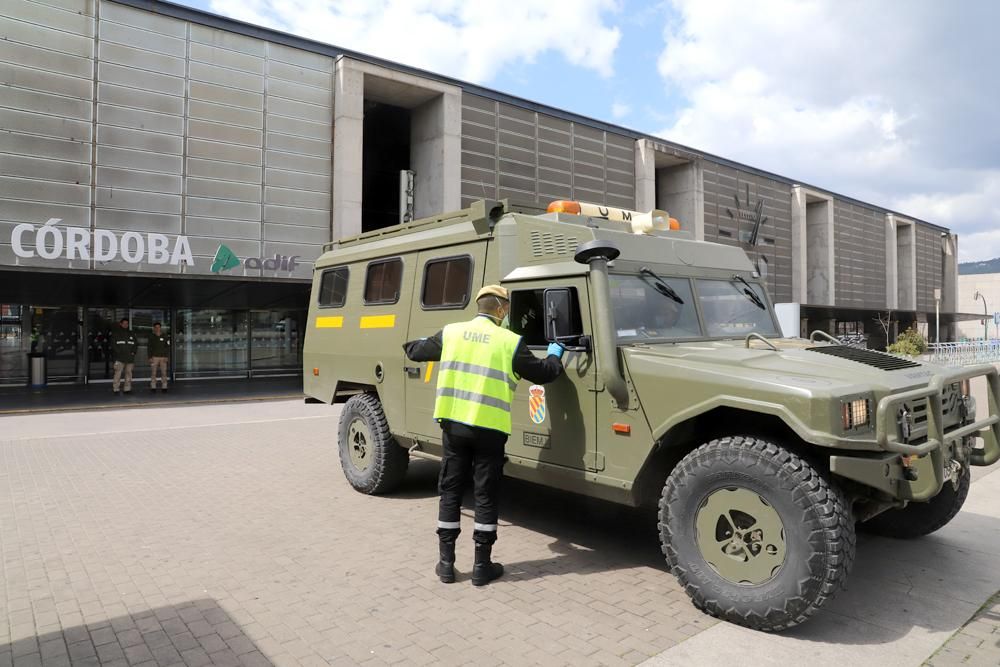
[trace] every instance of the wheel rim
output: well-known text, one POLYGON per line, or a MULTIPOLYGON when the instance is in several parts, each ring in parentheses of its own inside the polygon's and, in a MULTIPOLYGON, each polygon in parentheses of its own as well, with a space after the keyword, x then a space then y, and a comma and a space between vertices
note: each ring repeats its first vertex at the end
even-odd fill
POLYGON ((785 535, 782 522, 776 510, 756 492, 741 487, 726 487, 711 492, 703 501, 695 517, 697 544, 704 559, 720 576, 733 583, 743 585, 758 585, 772 579, 782 567, 786 553, 785 535))
POLYGON ((373 453, 372 449, 373 439, 370 430, 364 420, 356 417, 349 425, 347 437, 347 443, 351 464, 359 472, 365 471, 371 464, 373 453))

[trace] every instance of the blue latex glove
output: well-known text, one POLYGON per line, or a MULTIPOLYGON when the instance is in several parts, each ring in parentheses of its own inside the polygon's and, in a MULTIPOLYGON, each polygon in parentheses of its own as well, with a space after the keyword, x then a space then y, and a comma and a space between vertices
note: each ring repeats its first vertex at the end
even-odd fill
POLYGON ((553 355, 561 359, 565 350, 559 343, 554 342, 550 343, 547 349, 547 355, 553 355))

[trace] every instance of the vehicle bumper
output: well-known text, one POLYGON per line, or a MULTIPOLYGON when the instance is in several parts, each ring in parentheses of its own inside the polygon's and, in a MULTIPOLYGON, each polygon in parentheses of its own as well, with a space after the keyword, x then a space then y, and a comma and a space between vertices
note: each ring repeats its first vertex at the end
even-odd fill
POLYGON ((952 476, 955 463, 982 466, 990 465, 1000 460, 1000 380, 997 369, 991 365, 980 365, 939 374, 933 377, 926 387, 890 395, 880 399, 876 413, 876 439, 882 453, 857 456, 831 456, 831 472, 878 489, 896 498, 919 501, 928 500, 939 493, 944 483, 952 476), (945 427, 942 400, 945 385, 983 376, 987 383, 987 416, 969 423, 945 427), (912 402, 927 398, 927 439, 916 445, 901 441, 897 430, 897 410, 905 402, 912 402), (983 440, 982 448, 966 449, 965 439, 977 437, 983 440))

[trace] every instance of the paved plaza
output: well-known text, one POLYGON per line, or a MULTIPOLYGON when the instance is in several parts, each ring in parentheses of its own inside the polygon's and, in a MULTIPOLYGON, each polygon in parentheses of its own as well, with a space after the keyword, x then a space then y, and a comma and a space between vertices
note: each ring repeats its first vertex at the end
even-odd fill
POLYGON ((1000 585, 1000 474, 987 474, 974 483, 967 511, 943 531, 919 544, 862 537, 850 589, 808 624, 776 638, 718 623, 696 611, 663 566, 652 515, 509 481, 496 555, 508 568, 503 579, 479 590, 468 583, 472 559, 471 514, 459 544, 457 584, 443 585, 433 576, 436 463, 414 460, 402 490, 387 497, 367 497, 352 491, 343 478, 335 449, 338 408, 282 401, 228 405, 0 417, 0 542, 4 594, 0 598, 0 665, 159 665, 337 665, 430 664, 521 665, 714 664, 779 664, 791 659, 816 665, 844 662, 917 665, 930 657, 935 665, 974 664, 1000 652, 995 593, 1000 585))

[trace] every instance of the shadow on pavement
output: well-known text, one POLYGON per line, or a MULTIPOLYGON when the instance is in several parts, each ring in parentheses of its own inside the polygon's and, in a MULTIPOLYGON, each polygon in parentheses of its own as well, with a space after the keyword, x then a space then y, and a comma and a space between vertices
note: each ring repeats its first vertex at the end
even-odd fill
POLYGON ((84 665, 137 665, 151 660, 160 665, 224 665, 250 667, 269 667, 273 664, 244 633, 237 623, 213 599, 199 599, 179 605, 156 608, 137 613, 70 627, 16 640, 9 644, 0 646, 0 664, 84 665))
MULTIPOLYGON (((916 540, 893 540, 859 532, 856 560, 846 587, 811 620, 780 635, 803 644, 883 645, 906 637, 915 628, 950 634, 956 627, 956 619, 969 619, 981 605, 984 591, 991 593, 1000 588, 1000 572, 995 565, 1000 554, 1000 519, 966 510, 939 532, 916 540)), ((505 581, 525 581, 567 573, 582 574, 636 567, 661 569, 665 582, 674 583, 660 551, 654 510, 630 508, 505 477, 500 520, 550 537, 551 557, 519 562, 505 562, 500 548, 498 556, 506 567, 505 581)), ((438 464, 430 461, 413 461, 403 487, 394 498, 429 498, 436 495, 438 464)), ((474 509, 470 492, 462 506, 468 513, 474 509)))

